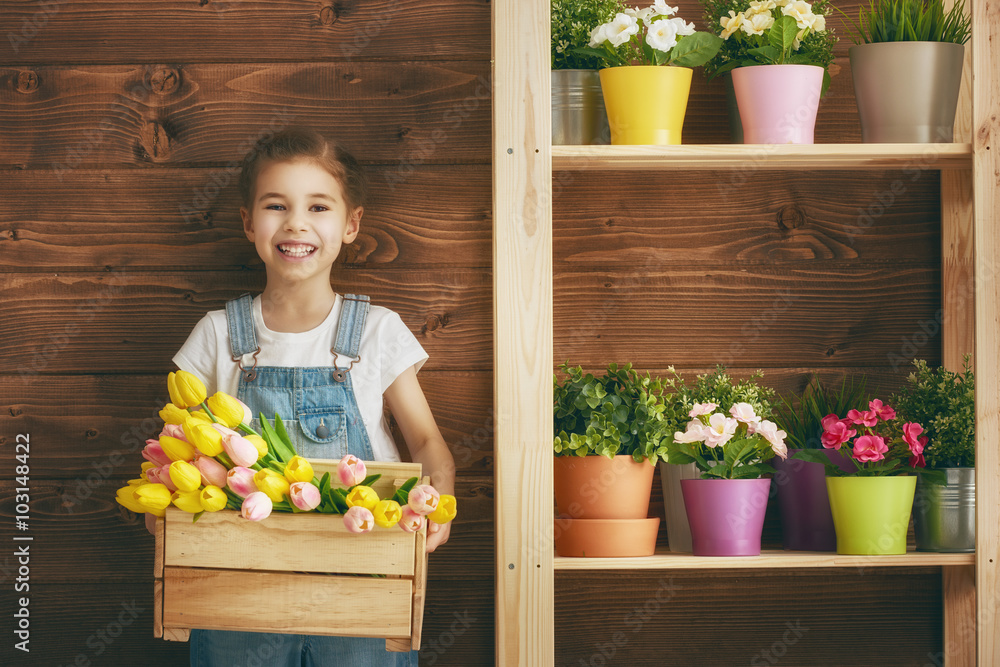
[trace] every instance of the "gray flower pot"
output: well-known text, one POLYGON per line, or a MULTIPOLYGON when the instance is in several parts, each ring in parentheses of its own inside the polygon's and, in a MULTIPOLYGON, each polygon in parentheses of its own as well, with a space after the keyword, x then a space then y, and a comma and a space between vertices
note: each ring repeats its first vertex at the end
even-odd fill
POLYGON ((551 111, 552 145, 578 145, 607 144, 610 140, 610 132, 598 72, 594 70, 551 70, 551 111))
POLYGON ((686 479, 700 479, 700 473, 694 463, 682 465, 670 464, 661 461, 659 465, 665 510, 668 545, 671 551, 692 553, 692 538, 683 498, 680 481, 686 479))
POLYGON ((863 141, 869 143, 949 143, 953 141, 953 128, 962 76, 964 46, 952 43, 930 42, 888 42, 857 45, 848 49, 857 104, 861 122, 863 141))
POLYGON ((913 516, 916 544, 918 551, 953 552, 972 552, 975 548, 975 468, 948 468, 943 470, 947 479, 947 485, 941 486, 927 483, 918 478, 913 509, 913 516))

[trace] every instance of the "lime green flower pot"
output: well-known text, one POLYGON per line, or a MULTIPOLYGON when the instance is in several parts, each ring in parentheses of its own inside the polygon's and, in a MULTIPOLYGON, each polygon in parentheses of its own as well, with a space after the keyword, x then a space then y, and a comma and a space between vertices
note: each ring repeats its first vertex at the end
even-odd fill
POLYGON ((906 541, 916 482, 916 476, 894 476, 890 477, 828 477, 826 481, 837 541, 837 554, 864 555, 904 554, 906 550, 906 541))

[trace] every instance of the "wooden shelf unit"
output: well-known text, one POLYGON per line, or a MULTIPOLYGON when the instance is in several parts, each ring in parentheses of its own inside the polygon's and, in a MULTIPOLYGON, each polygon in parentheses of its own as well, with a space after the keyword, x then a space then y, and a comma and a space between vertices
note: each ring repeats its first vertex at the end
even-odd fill
POLYGON ((674 569, 717 570, 748 569, 760 569, 849 568, 864 569, 878 567, 907 567, 972 566, 975 562, 975 555, 970 553, 934 553, 912 552, 900 555, 856 556, 809 552, 791 552, 775 550, 764 550, 760 556, 740 557, 701 557, 690 554, 660 551, 649 557, 623 558, 580 558, 554 557, 555 570, 595 570, 640 569, 657 570, 674 569))
POLYGON ((995 257, 1000 256, 1000 232, 997 228, 1000 150, 991 151, 991 138, 1000 135, 1000 45, 1000 3, 968 2, 974 38, 967 49, 955 144, 936 145, 688 146, 551 147, 550 138, 549 7, 538 0, 492 0, 493 50, 494 389, 496 521, 496 665, 534 667, 554 664, 554 570, 609 568, 814 568, 876 566, 909 567, 941 566, 944 637, 948 667, 1000 665, 1000 616, 995 612, 1000 593, 1000 451, 992 435, 1000 430, 1000 290, 995 257), (649 559, 560 559, 553 552, 551 423, 553 351, 552 312, 552 170, 783 169, 905 169, 910 164, 941 171, 943 365, 957 370, 965 351, 975 349, 977 445, 977 550, 975 554, 908 554, 898 557, 849 557, 768 553, 756 559, 701 559, 690 556, 661 554, 649 559), (988 74, 972 79, 972 70, 988 74))

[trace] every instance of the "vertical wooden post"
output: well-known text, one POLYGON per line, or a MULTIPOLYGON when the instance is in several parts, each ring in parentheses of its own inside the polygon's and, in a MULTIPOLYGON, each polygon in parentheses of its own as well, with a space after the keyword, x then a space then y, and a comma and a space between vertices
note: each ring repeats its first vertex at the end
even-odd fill
POLYGON ((491 3, 492 19, 493 77, 494 366, 496 529, 496 665, 542 666, 554 664, 552 450, 552 376, 553 372, 550 95, 550 5, 534 0, 495 0, 491 3))
POLYGON ((971 3, 973 44, 973 154, 975 272, 976 346, 975 359, 976 385, 976 482, 977 504, 976 574, 977 594, 977 657, 979 665, 1000 665, 1000 622, 996 610, 1000 597, 1000 473, 1000 449, 996 441, 1000 426, 1000 290, 997 278, 997 259, 1000 255, 1000 231, 998 227, 998 191, 1000 184, 1000 144, 994 145, 993 136, 999 133, 1000 85, 1000 39, 1000 4, 995 0, 975 0, 971 3))

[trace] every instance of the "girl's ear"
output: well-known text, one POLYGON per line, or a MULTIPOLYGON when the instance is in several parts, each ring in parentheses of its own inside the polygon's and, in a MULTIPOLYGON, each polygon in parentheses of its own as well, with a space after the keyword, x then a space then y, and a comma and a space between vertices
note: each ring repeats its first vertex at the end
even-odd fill
POLYGON ((363 215, 364 209, 359 206, 350 212, 345 231, 343 243, 348 244, 352 243, 358 236, 360 228, 360 221, 363 215))
POLYGON ((254 242, 254 235, 252 219, 246 208, 240 207, 240 213, 243 224, 244 232, 249 241, 254 242))

